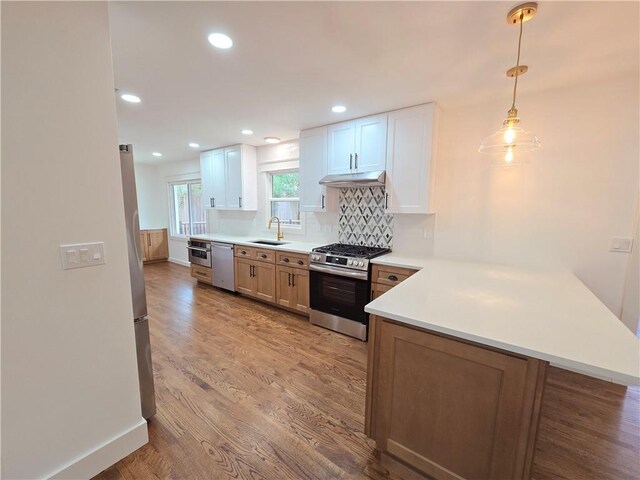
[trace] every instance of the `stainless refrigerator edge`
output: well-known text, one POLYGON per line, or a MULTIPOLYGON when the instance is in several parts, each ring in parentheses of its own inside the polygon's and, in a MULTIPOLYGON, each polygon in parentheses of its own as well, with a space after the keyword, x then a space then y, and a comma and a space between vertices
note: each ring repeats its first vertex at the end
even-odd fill
POLYGON ((140 389, 142 415, 146 420, 156 414, 156 408, 151 351, 142 258, 138 208, 132 145, 119 145, 122 178, 129 266, 133 307, 133 311, 139 381, 140 389))

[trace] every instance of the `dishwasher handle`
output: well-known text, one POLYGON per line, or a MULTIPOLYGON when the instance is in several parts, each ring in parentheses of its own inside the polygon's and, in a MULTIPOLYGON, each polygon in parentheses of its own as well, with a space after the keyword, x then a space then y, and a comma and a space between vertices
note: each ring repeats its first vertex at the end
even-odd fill
POLYGON ((213 243, 211 244, 212 248, 216 248, 233 250, 234 245, 233 244, 219 243, 213 243))

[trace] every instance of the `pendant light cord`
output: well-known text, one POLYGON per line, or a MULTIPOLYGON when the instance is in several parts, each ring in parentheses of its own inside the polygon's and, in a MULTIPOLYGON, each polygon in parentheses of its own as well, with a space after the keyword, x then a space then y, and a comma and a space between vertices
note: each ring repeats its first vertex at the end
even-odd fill
POLYGON ((518 44, 517 59, 515 74, 515 78, 513 94, 513 98, 511 110, 515 110, 516 93, 519 74, 520 57, 521 49, 521 44, 523 28, 523 24, 524 12, 520 12, 520 28, 518 44))

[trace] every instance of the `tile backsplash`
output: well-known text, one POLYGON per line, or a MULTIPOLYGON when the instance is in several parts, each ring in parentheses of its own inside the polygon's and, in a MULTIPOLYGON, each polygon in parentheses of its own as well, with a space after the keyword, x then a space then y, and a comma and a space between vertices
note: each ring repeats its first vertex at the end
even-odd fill
POLYGON ((393 240, 393 215, 385 212, 385 194, 384 187, 368 187, 364 188, 344 188, 340 190, 339 201, 339 216, 338 220, 339 228, 338 236, 341 243, 370 246, 391 247, 393 240))

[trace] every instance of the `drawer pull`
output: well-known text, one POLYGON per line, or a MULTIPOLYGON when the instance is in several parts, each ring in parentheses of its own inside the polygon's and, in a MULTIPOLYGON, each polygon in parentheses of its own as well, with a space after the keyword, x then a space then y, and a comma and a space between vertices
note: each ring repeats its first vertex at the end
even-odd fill
POLYGON ((245 255, 248 253, 244 250, 243 250, 239 252, 243 255, 245 255))
POLYGON ((398 281, 398 277, 395 275, 389 275, 388 278, 388 280, 393 281, 398 281))
POLYGON ((304 261, 302 260, 298 260, 297 264, 298 263, 300 265, 304 265, 304 261))
POLYGON ((290 259, 288 257, 284 257, 283 260, 283 262, 288 263, 290 262, 290 259))
POLYGON ((267 257, 267 255, 265 254, 261 254, 261 258, 266 259, 267 257))

